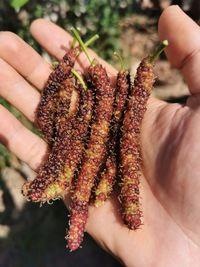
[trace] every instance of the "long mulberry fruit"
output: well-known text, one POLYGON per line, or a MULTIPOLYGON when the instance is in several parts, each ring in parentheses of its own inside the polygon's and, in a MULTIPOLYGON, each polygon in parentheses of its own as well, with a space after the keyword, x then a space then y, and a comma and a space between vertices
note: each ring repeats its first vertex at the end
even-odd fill
MULTIPOLYGON (((72 122, 78 109, 79 103, 79 96, 76 102, 76 107, 73 113, 69 113, 70 102, 72 93, 75 88, 74 84, 74 80, 71 76, 61 84, 59 92, 59 105, 57 111, 58 119, 56 123, 55 122, 56 128, 60 130, 57 134, 56 139, 51 150, 49 155, 47 159, 44 163, 40 168, 36 177, 33 181, 25 183, 23 187, 22 192, 27 198, 35 202, 40 201, 44 202, 50 200, 51 196, 45 194, 45 189, 51 184, 56 181, 58 175, 64 164, 65 159, 67 150, 66 149, 66 143, 70 141, 72 129, 72 122)), ((51 191, 53 193, 53 187, 51 191)))
MULTIPOLYGON (((91 190, 93 186, 95 178, 99 169, 102 160, 106 152, 106 144, 108 140, 109 134, 109 130, 113 108, 114 96, 114 88, 112 88, 111 84, 106 71, 101 64, 96 63, 91 65, 88 69, 88 73, 90 78, 93 85, 96 90, 96 104, 94 112, 94 119, 91 126, 91 135, 89 140, 88 145, 83 157, 82 164, 80 171, 78 175, 76 187, 74 192, 72 196, 72 200, 70 214, 70 226, 68 234, 68 245, 71 250, 76 250, 80 245, 82 241, 86 222, 88 215, 88 211, 89 201, 91 194, 91 190)), ((87 52, 82 41, 74 30, 75 35, 80 44, 84 49, 87 54, 87 52)), ((88 55, 87 55, 91 63, 92 63, 88 55)))
POLYGON ((79 53, 79 48, 77 47, 72 49, 71 49, 65 54, 63 58, 52 73, 50 75, 42 92, 41 99, 36 112, 36 123, 43 133, 45 138, 48 143, 52 143, 54 135, 53 133, 54 131, 54 125, 56 109, 56 104, 57 96, 60 86, 61 83, 71 74, 71 70, 73 67, 76 59, 79 53))
POLYGON ((142 171, 142 160, 140 138, 141 128, 142 122, 145 112, 147 108, 147 103, 155 80, 155 76, 153 70, 154 63, 156 58, 167 45, 167 41, 164 41, 159 47, 159 48, 154 55, 143 59, 138 67, 132 90, 131 96, 128 102, 127 108, 124 116, 123 125, 123 131, 121 143, 121 148, 120 152, 121 158, 121 170, 122 180, 120 197, 121 201, 122 209, 122 216, 125 224, 131 229, 137 229, 141 224, 141 217, 142 213, 140 205, 139 184, 142 171))
POLYGON ((114 183, 116 179, 117 172, 116 151, 116 146, 118 134, 122 119, 126 101, 129 90, 130 82, 130 75, 129 71, 122 70, 118 72, 116 86, 116 93, 114 107, 113 116, 111 124, 110 135, 110 139, 108 145, 108 150, 107 157, 104 170, 100 175, 99 183, 95 191, 95 200, 94 205, 97 207, 101 206, 106 200, 112 192, 114 183))

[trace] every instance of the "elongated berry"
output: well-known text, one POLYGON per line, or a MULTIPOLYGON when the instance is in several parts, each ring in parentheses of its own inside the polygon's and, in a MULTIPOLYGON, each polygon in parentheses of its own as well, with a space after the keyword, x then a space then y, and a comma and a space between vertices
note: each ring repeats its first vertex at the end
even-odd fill
POLYGON ((46 195, 45 191, 47 187, 51 185, 51 192, 56 191, 56 186, 52 187, 52 183, 55 182, 60 172, 63 168, 67 151, 66 147, 66 143, 70 141, 72 129, 72 122, 78 109, 79 103, 79 97, 76 103, 76 107, 73 113, 69 113, 69 109, 71 100, 71 96, 74 89, 74 79, 71 77, 64 81, 60 87, 59 96, 59 102, 57 112, 58 119, 56 123, 56 127, 59 132, 57 132, 55 142, 46 161, 44 163, 40 168, 36 177, 33 181, 25 183, 22 190, 23 194, 29 199, 36 202, 40 201, 44 202, 49 200, 53 196, 46 195))
POLYGON ((121 197, 122 213, 123 219, 125 224, 131 229, 137 229, 141 224, 141 210, 140 203, 139 188, 140 178, 142 170, 142 160, 140 140, 141 127, 143 118, 147 107, 147 101, 150 95, 155 78, 153 71, 153 65, 150 63, 149 58, 145 58, 139 65, 132 89, 131 97, 129 99, 123 122, 123 131, 121 143, 121 149, 120 151, 122 168, 121 166, 122 181, 120 199, 121 197))
POLYGON ((45 138, 48 143, 52 143, 52 139, 54 138, 54 122, 55 118, 56 106, 57 97, 60 86, 61 83, 70 75, 72 67, 74 66, 74 64, 79 52, 79 48, 77 47, 73 49, 71 49, 65 54, 63 58, 52 73, 50 75, 42 92, 42 94, 41 99, 36 112, 36 122, 39 128, 43 133, 45 138))
POLYGON ((108 144, 108 148, 107 157, 104 169, 100 176, 99 183, 95 191, 95 199, 94 206, 98 207, 104 204, 104 203, 111 193, 113 189, 113 186, 115 182, 117 172, 116 153, 116 145, 118 136, 118 132, 120 127, 124 109, 129 89, 130 83, 130 73, 127 71, 120 71, 117 76, 116 89, 116 93, 114 107, 113 114, 110 131, 110 139, 108 144))
POLYGON ((140 179, 142 172, 142 165, 141 142, 141 131, 142 121, 147 108, 147 102, 151 93, 155 79, 153 68, 155 61, 158 57, 158 56, 168 44, 167 39, 160 44, 158 48, 153 55, 147 57, 142 60, 137 70, 137 71, 132 88, 131 96, 128 103, 123 122, 123 131, 121 143, 121 148, 120 152, 122 169, 121 170, 122 177, 121 194, 120 194, 122 209, 122 216, 125 224, 131 229, 137 229, 141 224, 141 216, 142 214, 140 202, 140 193, 139 189, 140 179))
POLYGON ((94 205, 97 207, 102 206, 107 199, 110 195, 113 189, 114 184, 117 172, 117 166, 116 162, 115 155, 109 155, 109 156, 106 161, 104 170, 102 172, 100 177, 100 181, 95 191, 95 200, 94 205))
POLYGON ((71 187, 72 181, 76 170, 81 160, 83 152, 85 146, 86 138, 88 132, 88 128, 92 117, 93 99, 91 90, 85 90, 80 83, 77 84, 80 95, 80 105, 79 110, 75 118, 72 122, 72 126, 70 138, 68 138, 65 143, 65 139, 63 140, 65 153, 64 165, 63 169, 59 172, 58 177, 55 182, 51 184, 46 188, 45 192, 46 196, 53 196, 54 198, 61 197, 68 192, 71 187))
POLYGON ((113 108, 114 96, 114 89, 111 85, 105 69, 99 63, 94 66, 89 66, 88 73, 93 84, 96 89, 96 104, 94 112, 94 119, 91 126, 91 135, 89 140, 88 145, 83 157, 82 164, 80 172, 78 176, 76 187, 72 197, 71 212, 70 225, 68 237, 68 245, 70 250, 74 250, 78 248, 83 238, 84 231, 87 218, 88 214, 88 206, 92 188, 94 183, 94 181, 102 161, 105 155, 106 149, 106 144, 108 140, 109 134, 109 130, 113 108))

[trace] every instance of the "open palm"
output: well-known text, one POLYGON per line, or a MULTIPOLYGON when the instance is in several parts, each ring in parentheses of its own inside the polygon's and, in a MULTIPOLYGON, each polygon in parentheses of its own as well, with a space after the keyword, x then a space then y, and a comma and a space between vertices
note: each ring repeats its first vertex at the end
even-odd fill
MULTIPOLYGON (((170 44, 167 53, 169 59, 174 66, 180 68, 189 87, 192 95, 184 106, 177 104, 169 104, 152 98, 149 102, 147 113, 144 119, 142 135, 142 146, 144 161, 144 175, 141 182, 141 190, 144 219, 144 223, 138 231, 130 231, 123 224, 120 217, 117 198, 113 197, 101 208, 90 208, 87 230, 103 248, 110 252, 127 266, 146 267, 173 267, 200 266, 200 166, 199 162, 200 146, 200 87, 199 73, 200 69, 200 31, 197 25, 176 7, 170 7, 162 14, 159 25, 160 39, 168 39, 170 44)), ((0 94, 25 114, 30 121, 34 122, 36 108, 40 98, 40 92, 51 71, 51 66, 40 57, 34 50, 18 37, 12 33, 6 32, 0 32, 0 94)), ((39 165, 47 147, 44 141, 28 130, 4 108, 0 105, 0 137, 2 142, 21 159, 26 162, 35 170, 39 165)), ((36 40, 52 55, 60 60, 66 51, 62 48, 68 46, 71 38, 65 31, 50 22, 40 19, 32 23, 31 31, 36 40)), ((87 61, 82 54, 78 68, 87 68, 87 61)), ((112 77, 117 72, 109 65, 102 61, 112 77)))

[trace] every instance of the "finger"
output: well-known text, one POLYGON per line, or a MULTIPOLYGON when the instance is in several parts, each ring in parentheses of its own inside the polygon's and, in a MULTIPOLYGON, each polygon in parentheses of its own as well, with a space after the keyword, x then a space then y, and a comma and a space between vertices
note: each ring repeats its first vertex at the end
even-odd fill
POLYGON ((15 34, 11 32, 0 32, 0 57, 10 65, 26 79, 31 83, 38 89, 42 89, 49 75, 52 70, 50 64, 45 61, 34 49, 27 44, 19 37, 15 34))
POLYGON ((200 29, 198 25, 191 19, 177 6, 171 6, 164 11, 161 16, 159 22, 159 35, 161 40, 168 39, 170 45, 166 49, 166 53, 168 58, 172 65, 181 70, 185 80, 187 83, 192 94, 200 93, 200 77, 199 73, 200 65, 200 29))
MULTIPOLYGON (((62 58, 66 52, 67 49, 69 49, 72 39, 71 35, 61 28, 53 23, 47 20, 43 19, 36 19, 32 24, 30 29, 33 36, 40 44, 46 50, 52 55, 58 59, 62 59, 62 58)), ((89 52, 92 58, 97 58, 101 64, 105 66, 107 70, 110 75, 115 75, 116 71, 112 66, 101 59, 93 52, 90 49, 89 52)), ((80 69, 81 70, 82 70, 88 66, 89 64, 88 60, 84 54, 82 53, 79 59, 80 64, 76 66, 80 69)))
POLYGON ((40 164, 44 155, 45 155, 47 146, 43 140, 24 127, 7 109, 0 105, 0 141, 12 152, 19 158, 23 161, 27 163, 32 169, 36 170, 40 164))
POLYGON ((0 79, 0 95, 4 98, 14 106, 26 116, 30 121, 34 122, 35 118, 35 111, 38 104, 39 103, 40 95, 37 90, 30 86, 30 84, 24 80, 24 78, 15 71, 11 66, 7 64, 4 60, 0 59, 0 68, 1 72, 0 79))

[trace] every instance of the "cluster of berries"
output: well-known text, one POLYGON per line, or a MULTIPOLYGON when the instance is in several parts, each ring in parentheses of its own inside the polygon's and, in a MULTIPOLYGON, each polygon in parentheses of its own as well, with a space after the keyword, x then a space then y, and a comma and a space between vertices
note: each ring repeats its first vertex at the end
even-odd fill
POLYGON ((75 38, 78 42, 78 46, 73 45, 50 75, 43 90, 37 112, 37 124, 49 146, 49 153, 39 169, 35 179, 24 184, 22 192, 29 200, 43 203, 62 198, 70 192, 71 196, 69 229, 67 238, 69 250, 76 250, 82 242, 86 223, 88 216, 88 207, 92 204, 98 207, 104 203, 112 193, 115 184, 120 188, 119 198, 121 205, 121 212, 124 223, 131 229, 137 230, 142 223, 141 218, 142 214, 140 200, 139 186, 142 169, 142 160, 140 139, 142 122, 147 106, 147 102, 151 92, 155 79, 153 68, 155 60, 167 44, 167 41, 162 42, 155 54, 144 58, 139 66, 133 83, 129 71, 123 68, 118 73, 116 79, 116 85, 112 86, 106 70, 97 60, 92 60, 88 54, 86 47, 98 37, 96 35, 84 44, 77 30, 72 28, 75 38), (84 51, 90 62, 89 66, 81 76, 75 69, 74 65, 81 51, 84 51), (73 94, 77 95, 72 105, 73 94))

